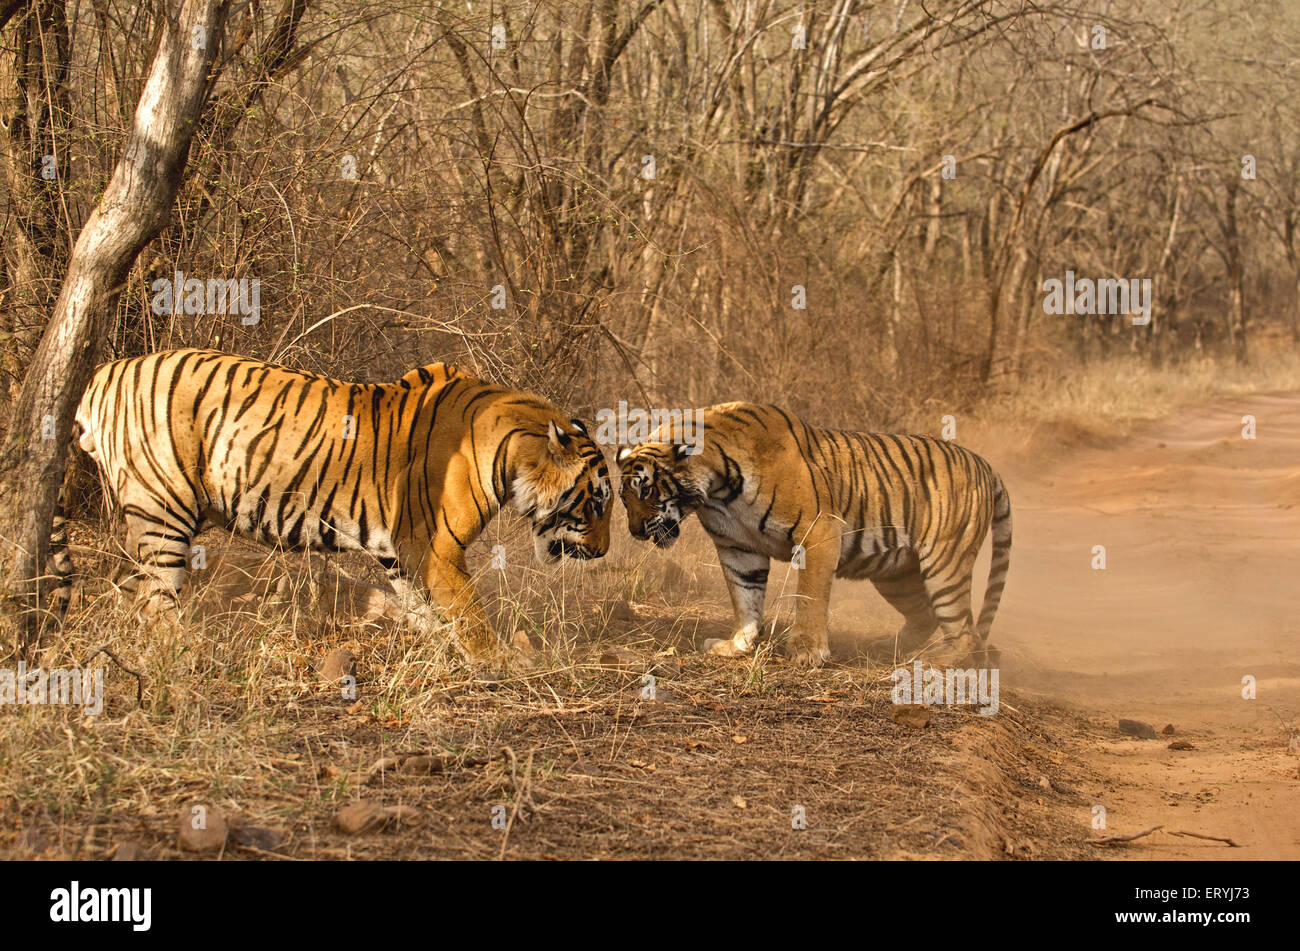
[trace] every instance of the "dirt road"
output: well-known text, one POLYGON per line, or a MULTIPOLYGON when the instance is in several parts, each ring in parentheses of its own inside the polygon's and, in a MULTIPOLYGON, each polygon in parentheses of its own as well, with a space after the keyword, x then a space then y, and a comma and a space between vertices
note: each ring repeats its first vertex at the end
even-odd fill
POLYGON ((1289 738, 1300 734, 1300 626, 1297 570, 1300 566, 1300 393, 1246 398, 1186 411, 1116 445, 1075 450, 1007 474, 1015 503, 1014 566, 993 639, 1004 651, 1005 683, 1021 691, 1061 701, 1088 715, 1097 732, 1079 736, 1079 753, 1101 780, 1084 794, 1106 808, 1107 833, 1134 833, 1154 825, 1233 839, 1241 848, 1158 832, 1123 850, 1127 858, 1300 858, 1300 758, 1287 752, 1289 738), (1176 730, 1147 741, 1123 736, 1114 728, 1120 716, 1176 730), (1245 415, 1255 417, 1256 439, 1242 438, 1245 415), (1105 546, 1105 569, 1094 568, 1094 546, 1105 546), (1254 678, 1255 700, 1242 697, 1246 677, 1254 678), (1190 751, 1167 748, 1177 739, 1192 743, 1190 751))

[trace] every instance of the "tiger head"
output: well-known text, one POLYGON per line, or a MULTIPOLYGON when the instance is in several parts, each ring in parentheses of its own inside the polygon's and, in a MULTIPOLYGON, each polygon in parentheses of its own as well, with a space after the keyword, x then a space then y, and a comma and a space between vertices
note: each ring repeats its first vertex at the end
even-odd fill
POLYGON ((687 467, 696 449, 687 443, 649 443, 623 448, 617 455, 621 484, 621 497, 627 511, 629 532, 637 539, 650 539, 659 548, 670 548, 680 536, 680 522, 695 509, 701 494, 687 467))
POLYGON ((612 492, 608 468, 602 454, 581 422, 575 419, 564 426, 550 420, 545 438, 527 440, 524 459, 517 469, 512 491, 517 509, 531 522, 536 558, 543 563, 555 563, 564 555, 585 559, 602 557, 609 548, 612 492))

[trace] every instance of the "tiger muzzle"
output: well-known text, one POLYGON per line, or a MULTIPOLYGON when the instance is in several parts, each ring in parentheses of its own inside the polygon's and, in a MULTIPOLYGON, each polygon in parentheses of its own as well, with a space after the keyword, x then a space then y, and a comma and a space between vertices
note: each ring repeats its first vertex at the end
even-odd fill
POLYGON ((658 547, 663 548, 669 547, 676 541, 680 534, 680 523, 676 521, 669 521, 661 519, 654 519, 642 524, 640 532, 632 533, 642 540, 649 540, 658 547))
POLYGON ((554 540, 549 543, 548 552, 553 558, 566 557, 587 560, 601 557, 605 553, 585 544, 571 542, 563 540, 554 540))

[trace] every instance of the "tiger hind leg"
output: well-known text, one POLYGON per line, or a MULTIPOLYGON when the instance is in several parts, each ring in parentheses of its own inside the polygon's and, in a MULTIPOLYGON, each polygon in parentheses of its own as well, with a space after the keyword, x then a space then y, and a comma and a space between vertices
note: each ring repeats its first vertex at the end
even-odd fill
POLYGON ((930 640, 925 649, 926 659, 937 666, 962 667, 975 662, 984 654, 985 645, 977 630, 973 613, 971 592, 975 557, 973 553, 965 556, 952 556, 946 561, 939 557, 940 565, 922 566, 923 583, 940 630, 930 640))
POLYGON ((52 523, 48 561, 48 573, 54 580, 54 587, 49 596, 48 604, 50 615, 61 623, 66 614, 72 593, 72 578, 74 571, 74 566, 70 556, 66 514, 64 508, 64 493, 61 491, 52 523))
POLYGON ((899 654, 909 653, 921 647, 938 628, 939 622, 919 570, 896 576, 871 580, 873 584, 884 599, 904 617, 904 622, 893 638, 893 651, 897 660, 899 654))
POLYGON ((119 583, 120 589, 144 604, 143 612, 147 617, 178 619, 178 598, 186 578, 193 533, 141 514, 128 512, 125 517, 127 531, 125 549, 134 562, 134 570, 127 570, 119 583))

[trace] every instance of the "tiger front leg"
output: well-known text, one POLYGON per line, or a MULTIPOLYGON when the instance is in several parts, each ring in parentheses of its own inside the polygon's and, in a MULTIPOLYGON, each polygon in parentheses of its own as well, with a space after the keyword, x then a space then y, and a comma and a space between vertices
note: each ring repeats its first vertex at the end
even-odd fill
POLYGON ((797 593, 794 624, 786 646, 786 653, 792 664, 804 667, 818 667, 830 659, 830 654, 827 635, 830 591, 839 556, 839 537, 810 536, 802 547, 797 547, 791 562, 798 572, 797 593))
POLYGON ((705 641, 702 649, 707 653, 719 656, 737 656, 749 653, 758 637, 762 626, 765 595, 769 572, 769 557, 763 554, 717 544, 717 551, 733 605, 735 620, 735 631, 732 637, 727 639, 712 638, 705 641))
POLYGON ((389 582, 393 589, 394 595, 390 608, 389 616, 397 620, 407 628, 417 631, 435 629, 440 623, 436 606, 430 603, 430 599, 414 585, 398 561, 394 560, 384 564, 389 582))
POLYGON ((463 553, 459 552, 449 557, 431 551, 424 565, 423 577, 427 588, 441 609, 454 620, 457 639, 471 658, 483 658, 493 653, 499 645, 465 566, 463 553))

